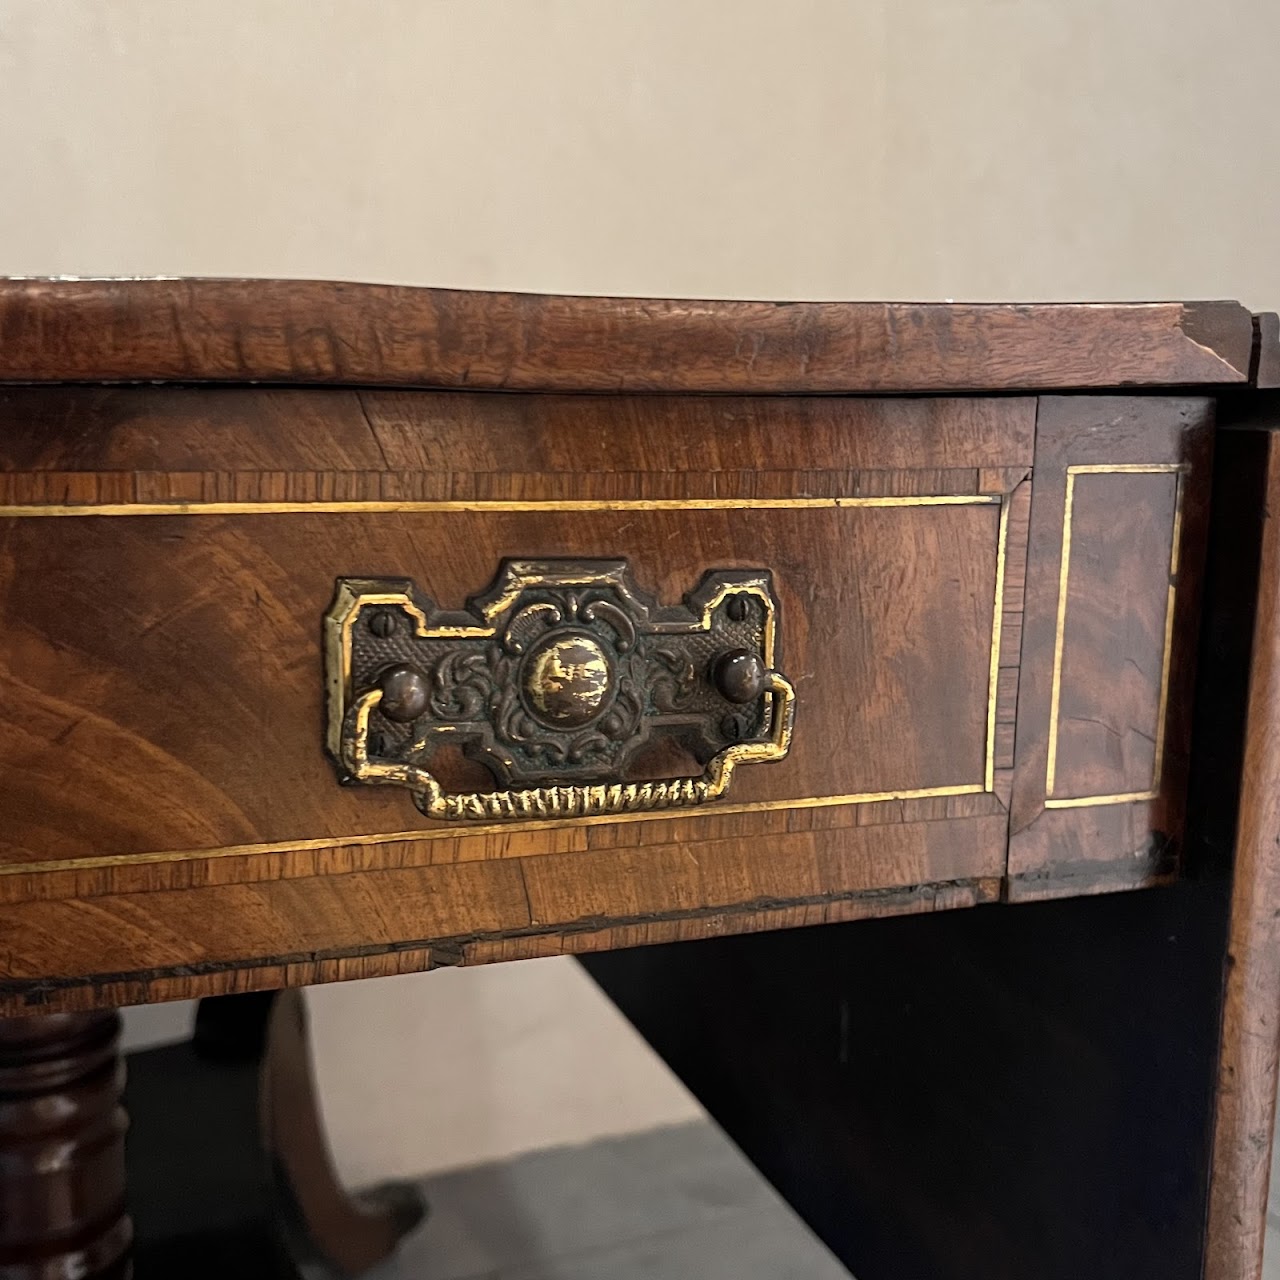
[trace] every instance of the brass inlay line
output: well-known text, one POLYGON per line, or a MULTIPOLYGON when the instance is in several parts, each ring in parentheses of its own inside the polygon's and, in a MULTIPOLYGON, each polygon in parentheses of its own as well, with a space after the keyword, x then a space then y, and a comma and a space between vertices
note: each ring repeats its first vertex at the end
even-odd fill
POLYGON ((1056 774, 1057 738, 1060 704, 1064 630, 1067 607, 1067 594, 1071 547, 1071 536, 1074 490, 1074 473, 1068 467, 1066 483, 1055 630, 1055 643, 1053 656, 1046 781, 1046 796, 1052 796, 1056 774))
POLYGON ((1183 512, 1184 484, 1183 476, 1179 474, 1176 481, 1175 510, 1169 568, 1169 584, 1166 604, 1160 690, 1157 717, 1152 789, 1158 792, 1161 783, 1166 731, 1166 721, 1173 642, 1177 580, 1183 512))
POLYGON ((1154 800, 1159 796, 1158 788, 1140 792, 1120 793, 1073 798, 1050 798, 1045 800, 1045 807, 1051 809, 1062 809, 1111 805, 1154 800))
POLYGON ((1188 469, 1187 463, 1100 463, 1098 464, 1072 464, 1067 467, 1067 475, 1094 474, 1166 474, 1185 473, 1188 469))
POLYGON ((0 875, 37 874, 68 870, 86 870, 131 865, 311 851, 377 845, 568 830, 594 825, 657 821, 681 821, 769 812, 845 807, 867 803, 951 797, 984 793, 982 784, 973 784, 869 793, 795 798, 783 800, 730 803, 686 810, 648 810, 612 815, 589 815, 560 821, 548 820, 442 827, 385 833, 323 837, 186 850, 90 856, 34 862, 0 864, 0 875))
POLYGON ((1186 464, 1176 463, 1147 464, 1075 464, 1067 467, 1058 598, 1053 659, 1046 776, 1045 808, 1068 808, 1145 801, 1158 797, 1162 775, 1176 596, 1176 576, 1178 565, 1186 464), (1054 797, 1061 696, 1061 683, 1071 546, 1075 476, 1104 474, 1175 474, 1175 503, 1158 701, 1151 788, 1144 791, 1069 798, 1054 797))
POLYGON ((1001 504, 999 524, 989 680, 984 781, 984 789, 989 792, 994 791, 994 769, 998 685, 999 677, 1008 525, 1010 501, 1007 497, 1001 504))
POLYGON ((557 511, 567 512, 626 511, 837 509, 978 505, 999 504, 1002 495, 947 495, 785 498, 602 499, 500 500, 421 500, 219 501, 183 500, 127 503, 0 505, 0 518, 290 514, 522 512, 557 511))

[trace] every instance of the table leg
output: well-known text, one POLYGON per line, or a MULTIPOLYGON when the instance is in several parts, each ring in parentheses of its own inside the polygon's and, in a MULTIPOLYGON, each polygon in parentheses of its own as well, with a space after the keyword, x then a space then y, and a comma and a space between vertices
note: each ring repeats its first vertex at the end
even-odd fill
POLYGON ((322 1124, 312 1071, 304 1000, 300 990, 277 992, 271 1009, 262 1079, 261 1112, 264 1146, 271 1159, 279 1204, 296 1258, 311 1265, 306 1275, 358 1276, 392 1253, 405 1233, 417 1225, 426 1213, 422 1195, 412 1183, 390 1182, 355 1198, 338 1183, 322 1124))
POLYGON ((112 1011, 0 1019, 0 1280, 122 1280, 130 1274, 127 1254, 132 1231, 125 1207, 125 1113, 120 1103, 125 1073, 118 1053, 119 1017, 112 1011))
POLYGON ((1205 1280, 1256 1280, 1262 1273, 1280 1050, 1280 451, 1275 434, 1259 432, 1253 442, 1265 445, 1265 460, 1250 459, 1258 470, 1265 466, 1265 490, 1253 651, 1250 669, 1239 821, 1235 850, 1230 937, 1225 985, 1205 1280))
POLYGON ((360 1275, 388 1255, 425 1213, 421 1196, 412 1184, 393 1183, 358 1197, 346 1193, 334 1174, 318 1110, 301 992, 285 991, 208 998, 200 1003, 193 1040, 129 1055, 129 1105, 132 1124, 129 1157, 130 1202, 137 1227, 136 1280, 182 1275, 187 1280, 235 1275, 240 1280, 339 1280, 360 1275))

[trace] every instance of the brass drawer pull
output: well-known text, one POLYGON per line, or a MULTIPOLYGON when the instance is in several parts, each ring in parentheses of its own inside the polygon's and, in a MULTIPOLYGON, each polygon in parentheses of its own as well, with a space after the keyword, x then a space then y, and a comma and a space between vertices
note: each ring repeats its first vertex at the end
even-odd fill
POLYGON ((788 751, 794 718, 795 690, 774 667, 778 610, 767 571, 710 571, 681 606, 661 607, 636 589, 622 560, 505 561, 491 587, 460 613, 441 612, 406 580, 341 579, 325 622, 329 699, 328 747, 347 782, 406 786, 423 813, 432 818, 489 820, 581 816, 699 804, 723 795, 738 763, 779 760, 788 751), (672 737, 703 766, 699 776, 626 781, 627 769, 647 746, 672 737), (446 791, 430 770, 433 753, 448 743, 489 767, 496 790, 446 791))

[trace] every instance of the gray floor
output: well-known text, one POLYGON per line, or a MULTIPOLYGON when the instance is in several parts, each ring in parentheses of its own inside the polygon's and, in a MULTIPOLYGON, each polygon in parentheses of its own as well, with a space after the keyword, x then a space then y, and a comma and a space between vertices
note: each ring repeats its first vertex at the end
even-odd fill
MULTIPOLYGON (((435 1176, 422 1183, 432 1208, 427 1224, 406 1241, 398 1257, 369 1275, 368 1280, 848 1280, 849 1275, 712 1124, 698 1123, 579 1147, 537 1152, 513 1161, 435 1176)), ((1276 1144, 1263 1280, 1280 1280, 1280 1146, 1276 1144)))
POLYGON ((432 1209, 427 1223, 405 1242, 397 1258, 370 1274, 369 1280, 810 1280, 848 1280, 849 1275, 712 1124, 698 1123, 580 1147, 537 1152, 513 1161, 431 1177, 423 1185, 432 1209))

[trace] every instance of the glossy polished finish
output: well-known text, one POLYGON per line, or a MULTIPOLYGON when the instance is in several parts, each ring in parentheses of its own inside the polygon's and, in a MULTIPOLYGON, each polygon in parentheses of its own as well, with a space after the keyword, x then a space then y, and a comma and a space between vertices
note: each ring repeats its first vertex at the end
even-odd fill
MULTIPOLYGON (((1035 401, 1025 399, 600 398, 294 390, 21 388, 0 394, 8 495, 27 504, 0 524, 0 591, 22 630, 0 630, 10 715, 44 743, 38 770, 26 769, 23 741, 0 739, 0 818, 13 849, 0 877, 13 958, 0 993, 17 999, 36 973, 53 1000, 135 999, 273 985, 284 963, 295 976, 420 969, 462 948, 474 959, 584 948, 644 932, 696 937, 709 927, 872 914, 999 896, 1007 822, 1001 792, 1010 776, 1035 401), (627 557, 633 579, 668 609, 719 566, 771 570, 780 615, 778 665, 796 684, 797 729, 786 759, 738 768, 726 796, 693 809, 425 822, 398 787, 340 787, 317 744, 326 699, 320 617, 333 597, 335 570, 359 563, 411 581, 434 602, 458 611, 510 555, 627 557), (240 495, 235 511, 197 504, 176 515, 120 500, 116 515, 46 516, 43 499, 70 458, 38 460, 67 437, 39 426, 57 398, 96 448, 144 431, 171 493, 194 478, 232 474, 212 500, 240 495), (389 484, 417 490, 407 511, 365 510, 368 493, 389 484), (314 510, 273 507, 323 476, 314 510), (64 938, 56 974, 35 945, 52 928, 64 938), (88 893, 110 928, 74 926, 88 893), (53 683, 92 691, 92 706, 59 698, 53 683), (54 565, 107 565, 109 571, 57 576, 54 565), (452 459, 443 489, 433 439, 452 459), (138 619, 128 627, 96 624, 104 612, 138 619), (178 973, 166 938, 190 948, 178 973), (743 449, 759 460, 759 471, 739 470, 743 449), (357 913, 341 904, 358 889, 357 913)), ((666 756, 634 783, 698 774, 697 760, 666 756)), ((139 473, 97 468, 95 484, 136 483, 139 473)), ((689 662, 700 683, 719 645, 689 662)), ((492 781, 472 775, 453 784, 462 795, 492 781)))
POLYGON ((765 686, 768 672, 759 656, 743 649, 735 649, 722 654, 716 661, 714 667, 714 681, 721 694, 729 701, 738 704, 750 703, 759 697, 765 686))
POLYGON ((112 1012, 0 1019, 0 1274, 7 1280, 79 1280, 83 1277, 126 1280, 131 1227, 125 1208, 124 1140, 127 1121, 120 1103, 125 1074, 117 1052, 120 1019, 112 1012))
MULTIPOLYGON (((383 715, 395 721, 403 723, 411 722, 421 716, 429 706, 429 690, 427 680, 422 672, 409 664, 400 664, 384 672, 378 681, 381 692, 380 710, 383 715)), ((386 628, 375 627, 375 635, 386 628)), ((376 618, 382 618, 387 615, 381 612, 376 618)))
MULTIPOLYGON (((26 733, 0 741, 0 816, 11 848, 0 881, 10 920, 10 962, 0 992, 18 1008, 33 981, 58 1004, 208 993, 489 958, 509 958, 731 929, 1156 884, 1177 874, 1213 410, 1211 397, 513 395, 456 391, 48 386, 0 391, 0 589, 11 627, 0 631, 9 715, 26 733), (392 787, 338 787, 314 743, 325 700, 315 620, 345 567, 365 564, 457 611, 508 556, 626 557, 636 581, 671 603, 710 567, 739 564, 772 571, 799 729, 785 761, 739 770, 731 791, 684 813, 654 803, 683 803, 700 761, 677 750, 638 758, 623 814, 608 795, 564 798, 562 777, 543 762, 532 800, 428 798, 425 823, 392 787), (1141 543, 1105 519, 1109 511, 1147 518, 1141 543), (84 928, 80 904, 89 896, 110 927, 84 928), (1090 695, 1118 676, 1123 697, 1101 707, 1090 695), (1129 602, 1118 630, 1099 598, 1129 602)), ((519 330, 521 369, 593 377, 529 317, 573 317, 582 343, 610 334, 678 386, 688 368, 729 368, 689 329, 680 360, 657 360, 681 310, 595 303, 409 292, 400 303, 460 334, 476 315, 519 330)), ((1108 323, 1140 326, 1174 315, 1233 334, 1238 307, 890 309, 949 361, 990 352, 1001 325, 1058 321, 1056 346, 1015 345, 1017 377, 1034 386, 1052 357, 1108 323), (964 338, 969 323, 995 326, 976 347, 964 338)), ((130 297, 130 320, 160 334, 171 321, 146 310, 167 288, 14 285, 8 297, 19 336, 62 297, 65 324, 130 297)), ((253 297, 266 335, 284 286, 193 286, 213 354, 253 297)), ((368 706, 362 757, 345 762, 348 775, 401 768, 396 727, 414 724, 423 689, 407 674, 397 720, 368 706)), ((769 348, 772 322, 802 310, 718 304, 702 313, 769 348)), ((876 308, 819 306, 811 335, 862 332, 876 308)), ((359 634, 384 647, 409 634, 410 614, 382 602, 359 634)), ((350 322, 350 293, 300 285, 289 308, 329 306, 334 327, 350 322)), ((493 752, 480 773, 463 757, 447 769, 455 797, 491 793, 493 752)), ((754 727, 728 698, 710 726, 727 742, 752 747, 754 727)), ((946 386, 934 365, 902 359, 894 366, 929 387, 946 386)), ((849 390, 875 385, 873 359, 841 367, 849 390)), ((400 650, 370 667, 371 689, 392 665, 428 667, 400 650)), ((459 717, 476 694, 470 673, 448 685, 459 717)), ((518 664, 509 678, 514 710, 530 707, 518 664)), ((342 759, 341 720, 330 711, 330 753, 342 759)), ((605 767, 582 782, 604 787, 618 776, 605 767)), ((704 681, 716 650, 689 662, 704 681)), ((612 725, 617 699, 590 726, 612 725)), ((362 296, 377 324, 380 292, 362 296)))

